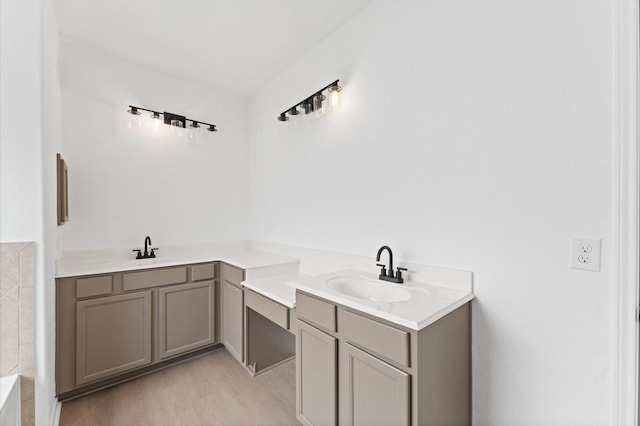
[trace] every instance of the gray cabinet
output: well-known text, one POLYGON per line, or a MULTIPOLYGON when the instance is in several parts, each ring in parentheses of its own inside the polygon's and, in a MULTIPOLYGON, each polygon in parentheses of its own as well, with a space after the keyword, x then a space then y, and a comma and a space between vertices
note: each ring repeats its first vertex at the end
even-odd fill
POLYGON ((243 363, 244 359, 244 352, 243 347, 244 341, 244 337, 243 333, 244 327, 243 319, 244 315, 244 295, 241 285, 244 275, 244 271, 226 264, 222 264, 222 281, 220 289, 221 329, 221 341, 225 347, 239 362, 243 363))
POLYGON ((159 288, 159 358, 163 359, 172 357, 211 344, 215 343, 215 281, 211 280, 202 282, 159 288))
POLYGON ((340 425, 382 425, 386 426, 399 425, 405 426, 410 424, 410 378, 409 374, 347 343, 341 342, 340 351, 341 355, 340 364, 341 397, 340 412, 340 425))
POLYGON ((302 321, 298 320, 296 330, 296 391, 297 395, 296 402, 297 419, 305 425, 331 425, 336 424, 337 416, 337 339, 302 321))
POLYGON ((296 336, 297 360, 296 370, 297 390, 297 419, 304 424, 325 425, 470 425, 470 304, 465 304, 419 331, 409 329, 353 309, 298 291, 296 295, 297 332, 296 336))
POLYGON ((185 265, 93 275, 58 278, 56 284, 56 395, 62 400, 154 370, 215 348, 220 343, 217 339, 217 264, 212 262, 185 265))
POLYGON ((79 301, 76 306, 76 365, 75 384, 80 385, 146 365, 151 364, 151 290, 129 294, 79 301))

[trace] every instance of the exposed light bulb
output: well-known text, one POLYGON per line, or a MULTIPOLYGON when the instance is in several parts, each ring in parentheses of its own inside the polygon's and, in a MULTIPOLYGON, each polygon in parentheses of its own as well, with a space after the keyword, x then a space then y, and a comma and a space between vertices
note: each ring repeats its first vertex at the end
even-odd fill
POLYGON ((326 100, 326 96, 325 96, 320 92, 314 96, 314 108, 316 117, 319 117, 326 113, 326 102, 323 102, 326 100))
POLYGON ((339 93, 342 89, 343 88, 336 83, 335 84, 329 87, 328 90, 330 97, 331 107, 334 108, 338 106, 340 101, 340 98, 339 93))
POLYGON ((153 112, 152 117, 152 124, 151 126, 153 131, 156 132, 159 130, 160 121, 160 113, 156 112, 153 112))
MULTIPOLYGON (((138 116, 141 114, 137 107, 131 106, 130 105, 130 109, 126 112, 129 112, 130 114, 128 122, 128 127, 130 130, 133 126, 133 120, 136 115, 138 116)), ((142 121, 138 120, 138 127, 141 127, 141 122, 142 121)))
POLYGON ((303 101, 302 106, 306 115, 310 114, 313 110, 313 100, 314 99, 310 98, 303 101))
POLYGON ((334 107, 338 106, 339 102, 339 92, 337 91, 333 91, 331 94, 331 103, 332 107, 334 107))

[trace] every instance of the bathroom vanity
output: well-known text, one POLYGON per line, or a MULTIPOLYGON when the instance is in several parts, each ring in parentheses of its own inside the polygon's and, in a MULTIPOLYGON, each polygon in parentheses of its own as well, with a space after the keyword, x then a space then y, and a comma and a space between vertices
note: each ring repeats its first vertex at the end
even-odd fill
POLYGON ((297 420, 306 425, 330 424, 351 425, 381 424, 398 425, 459 425, 470 424, 470 351, 471 345, 470 302, 473 296, 468 292, 410 281, 400 285, 383 282, 376 275, 356 270, 344 270, 311 277, 301 277, 291 284, 297 288, 296 299, 296 363, 297 420))
POLYGON ((312 275, 300 273, 298 259, 249 250, 211 251, 206 255, 187 250, 178 256, 168 256, 137 264, 126 259, 99 261, 95 255, 68 257, 59 263, 56 285, 56 387, 59 400, 66 400, 223 347, 254 376, 296 357, 296 417, 302 424, 382 424, 405 425, 430 424, 470 424, 470 329, 471 273, 428 267, 414 267, 416 277, 426 277, 432 284, 409 280, 403 284, 381 282, 375 273, 349 269, 312 275))
MULTIPOLYGON (((282 330, 289 338, 289 348, 275 354, 252 349, 249 365, 245 363, 245 347, 250 347, 251 342, 245 342, 245 328, 251 324, 257 329, 273 330, 269 321, 261 316, 255 318, 252 312, 245 321, 245 305, 253 306, 256 296, 249 293, 246 304, 242 283, 247 275, 258 278, 297 269, 297 260, 285 257, 242 251, 231 251, 224 254, 210 254, 205 257, 232 260, 236 265, 222 261, 180 264, 194 255, 175 256, 168 262, 166 257, 137 264, 126 261, 100 260, 91 256, 80 261, 64 259, 59 268, 56 283, 56 392, 59 399, 64 400, 147 373, 224 346, 241 363, 253 374, 294 356, 294 336, 287 330, 282 330), (127 268, 122 271, 110 271, 119 268, 127 268)), ((281 327, 277 326, 277 332, 269 335, 274 338, 281 335, 281 327)))
POLYGON ((219 266, 214 263, 205 263, 147 270, 62 278, 57 280, 56 296, 57 338, 57 391, 62 400, 65 395, 86 385, 117 377, 122 374, 159 364, 178 356, 216 343, 216 271, 219 266))
POLYGON ((390 425, 431 424, 470 424, 470 311, 468 303, 421 330, 412 330, 347 307, 299 291, 296 296, 297 304, 297 419, 306 425, 331 424, 351 425, 380 424, 390 425))

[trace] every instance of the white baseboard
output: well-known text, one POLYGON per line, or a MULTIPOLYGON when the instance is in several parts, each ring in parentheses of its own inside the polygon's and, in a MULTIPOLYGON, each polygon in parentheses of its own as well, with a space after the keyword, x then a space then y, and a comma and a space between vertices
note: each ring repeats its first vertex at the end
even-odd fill
POLYGON ((58 426, 59 424, 60 417, 61 411, 61 402, 56 400, 56 402, 54 410, 52 414, 51 423, 50 421, 51 426, 58 426))

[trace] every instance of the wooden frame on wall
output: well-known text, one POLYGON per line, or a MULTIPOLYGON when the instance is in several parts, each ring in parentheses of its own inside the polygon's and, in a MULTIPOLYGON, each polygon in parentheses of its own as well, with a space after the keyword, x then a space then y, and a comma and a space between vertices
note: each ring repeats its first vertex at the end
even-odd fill
POLYGON ((69 220, 68 207, 68 169, 66 163, 59 152, 56 154, 57 174, 57 222, 58 226, 64 225, 69 220))

